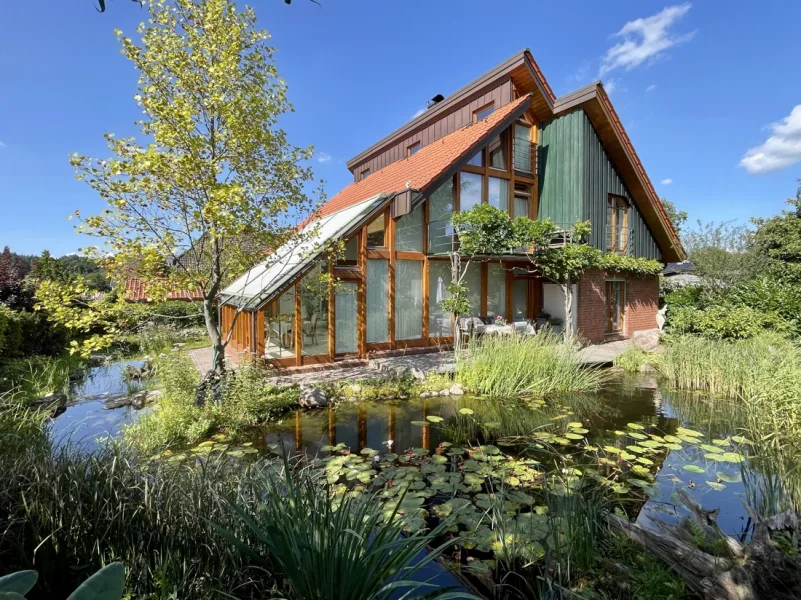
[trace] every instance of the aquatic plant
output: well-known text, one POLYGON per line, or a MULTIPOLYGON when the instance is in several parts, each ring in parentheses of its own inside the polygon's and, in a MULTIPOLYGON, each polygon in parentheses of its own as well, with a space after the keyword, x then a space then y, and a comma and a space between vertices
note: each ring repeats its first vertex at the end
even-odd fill
POLYGON ((638 348, 634 347, 628 349, 621 354, 614 360, 613 365, 614 367, 622 369, 627 372, 632 373, 639 372, 642 366, 648 362, 648 354, 647 354, 638 348))
POLYGON ((11 392, 21 401, 35 400, 52 393, 68 393, 71 381, 85 366, 85 360, 78 356, 66 354, 58 357, 40 356, 26 358, 6 360, 0 366, 0 392, 11 392))
POLYGON ((589 392, 598 390, 609 376, 605 372, 583 366, 578 355, 578 346, 562 342, 555 334, 543 332, 535 335, 521 336, 485 336, 479 340, 472 340, 463 358, 457 363, 456 380, 475 393, 498 397, 511 397, 525 395, 541 397, 572 392, 589 392))

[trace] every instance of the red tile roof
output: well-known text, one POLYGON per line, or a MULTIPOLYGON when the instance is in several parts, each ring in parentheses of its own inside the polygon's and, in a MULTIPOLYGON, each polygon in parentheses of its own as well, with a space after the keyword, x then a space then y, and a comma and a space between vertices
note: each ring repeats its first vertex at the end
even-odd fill
POLYGON ((487 118, 479 122, 467 125, 422 148, 412 156, 392 163, 361 180, 348 186, 330 199, 321 209, 319 216, 331 214, 381 193, 390 193, 406 190, 408 181, 410 189, 422 190, 444 172, 455 165, 461 160, 469 158, 468 153, 489 133, 519 109, 524 111, 533 96, 529 94, 519 98, 495 111, 487 118))
MULTIPOLYGON (((137 278, 128 278, 125 282, 125 300, 129 302, 148 302, 152 300, 147 296, 146 283, 137 278)), ((201 301, 203 297, 200 290, 191 291, 176 289, 172 289, 167 295, 166 300, 173 300, 201 301)))

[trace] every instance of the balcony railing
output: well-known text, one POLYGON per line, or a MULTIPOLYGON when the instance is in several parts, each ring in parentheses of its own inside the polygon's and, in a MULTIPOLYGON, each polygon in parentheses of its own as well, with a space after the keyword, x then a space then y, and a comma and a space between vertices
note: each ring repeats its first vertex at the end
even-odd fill
POLYGON ((630 244, 633 243, 633 228, 615 228, 607 227, 606 244, 607 251, 622 254, 628 254, 630 249, 630 244))
POLYGON ((537 176, 537 144, 521 138, 513 138, 513 164, 515 171, 534 177, 537 176))
MULTIPOLYGON (((445 220, 431 221, 428 225, 428 244, 427 253, 431 255, 447 255, 458 247, 458 239, 449 218, 445 220)), ((557 228, 552 237, 548 246, 552 248, 563 247, 572 242, 572 224, 564 223, 555 223, 557 228)), ((508 250, 502 254, 526 254, 530 252, 528 248, 521 247, 508 250)))

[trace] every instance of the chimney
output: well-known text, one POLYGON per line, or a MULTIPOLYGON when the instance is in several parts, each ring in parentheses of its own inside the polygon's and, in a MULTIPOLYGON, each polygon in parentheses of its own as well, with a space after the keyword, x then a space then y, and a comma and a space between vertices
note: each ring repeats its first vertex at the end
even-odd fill
POLYGON ((439 103, 444 100, 444 96, 441 94, 437 94, 432 98, 428 101, 427 106, 428 109, 439 103))

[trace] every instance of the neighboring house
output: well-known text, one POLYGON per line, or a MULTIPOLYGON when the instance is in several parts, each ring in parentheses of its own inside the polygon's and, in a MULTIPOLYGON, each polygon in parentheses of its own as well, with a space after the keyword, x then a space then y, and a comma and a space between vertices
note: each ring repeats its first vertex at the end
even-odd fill
MULTIPOLYGON (((144 282, 137 278, 128 278, 125 282, 125 292, 124 299, 128 302, 151 302, 152 300, 148 295, 146 286, 144 282)), ((167 293, 166 300, 190 301, 199 302, 203 300, 203 296, 199 290, 190 290, 172 289, 167 293)))
POLYGON ((700 284, 701 280, 699 276, 695 274, 695 269, 691 263, 687 260, 680 262, 668 263, 663 270, 663 274, 666 284, 675 287, 681 287, 689 285, 696 285, 700 284))
MULTIPOLYGON (((233 349, 253 352, 280 367, 330 362, 380 351, 405 352, 413 348, 439 348, 452 342, 453 322, 441 305, 450 278, 451 214, 486 202, 517 216, 551 220, 566 227, 589 218, 594 229, 589 242, 602 250, 667 261, 681 261, 685 256, 677 235, 600 81, 556 99, 529 51, 524 50, 447 98, 434 97, 428 110, 347 162, 355 182, 330 199, 322 208, 315 239, 280 249, 222 292, 221 319, 225 329, 240 309, 232 339, 233 349), (329 269, 341 280, 333 299, 304 285, 320 269, 329 269), (334 238, 346 241, 346 252, 339 264, 327 266, 319 262, 319 245, 334 238)), ((577 283, 576 318, 579 333, 593 343, 628 336, 634 331, 656 327, 659 278, 635 279, 591 271, 577 283)), ((532 319, 542 310, 564 317, 563 297, 556 286, 526 272, 527 257, 510 255, 471 263, 466 276, 474 316, 503 316, 510 321, 532 319)))

